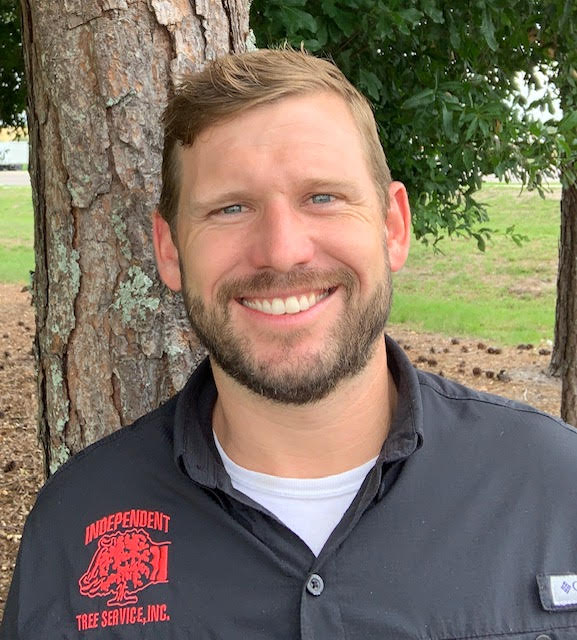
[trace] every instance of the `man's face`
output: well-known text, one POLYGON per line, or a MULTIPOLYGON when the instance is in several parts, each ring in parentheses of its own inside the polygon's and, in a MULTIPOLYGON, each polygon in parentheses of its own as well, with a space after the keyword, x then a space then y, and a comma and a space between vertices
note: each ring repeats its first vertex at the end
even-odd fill
POLYGON ((390 308, 391 286, 387 252, 385 219, 356 125, 344 101, 333 94, 320 94, 287 98, 267 106, 255 108, 203 132, 191 148, 181 150, 181 189, 176 235, 183 294, 193 329, 207 348, 214 362, 233 378, 259 394, 280 402, 299 404, 313 402, 327 395, 342 379, 355 375, 365 366, 382 334, 390 308))

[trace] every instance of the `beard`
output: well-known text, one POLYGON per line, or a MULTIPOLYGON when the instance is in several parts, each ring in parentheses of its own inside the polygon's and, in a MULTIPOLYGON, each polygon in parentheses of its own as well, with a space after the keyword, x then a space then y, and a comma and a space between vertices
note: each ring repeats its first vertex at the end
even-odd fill
POLYGON ((280 274, 273 272, 263 272, 250 277, 224 283, 219 290, 213 308, 208 308, 200 297, 191 293, 184 279, 182 293, 192 329, 213 359, 225 373, 256 394, 281 404, 303 405, 316 402, 329 395, 342 380, 353 377, 363 370, 374 353, 378 339, 382 339, 391 306, 392 292, 391 272, 387 261, 383 277, 365 304, 352 305, 358 291, 357 278, 347 269, 324 271, 303 270, 280 274), (306 329, 282 332, 275 336, 275 342, 281 349, 280 356, 276 348, 269 359, 257 359, 252 352, 250 339, 236 331, 230 319, 230 302, 243 297, 257 296, 267 292, 296 289, 323 290, 334 287, 336 282, 344 289, 344 308, 317 351, 303 356, 294 354, 292 349, 307 333, 306 329))

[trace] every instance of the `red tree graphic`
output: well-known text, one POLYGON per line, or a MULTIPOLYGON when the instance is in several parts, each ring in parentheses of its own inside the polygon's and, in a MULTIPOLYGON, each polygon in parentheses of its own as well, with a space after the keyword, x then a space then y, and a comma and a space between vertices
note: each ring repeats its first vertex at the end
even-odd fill
POLYGON ((167 582, 167 559, 169 542, 157 543, 151 540, 148 533, 141 529, 131 529, 126 531, 103 536, 98 543, 98 547, 88 569, 79 580, 80 594, 90 597, 113 595, 106 603, 110 606, 123 606, 136 603, 138 599, 134 594, 152 584, 167 582))

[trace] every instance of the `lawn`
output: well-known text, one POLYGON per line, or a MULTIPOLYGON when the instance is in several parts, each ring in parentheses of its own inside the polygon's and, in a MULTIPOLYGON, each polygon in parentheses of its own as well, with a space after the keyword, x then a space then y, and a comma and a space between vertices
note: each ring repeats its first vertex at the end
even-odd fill
MULTIPOLYGON (((536 193, 520 192, 518 185, 486 184, 481 193, 481 200, 487 204, 491 219, 490 226, 501 231, 493 236, 484 253, 477 251, 475 243, 464 239, 443 239, 438 246, 442 253, 434 253, 431 248, 414 240, 407 265, 394 278, 395 290, 391 322, 403 324, 413 329, 440 332, 448 335, 483 338, 504 344, 535 343, 553 338, 560 191, 559 186, 543 200, 536 193), (530 239, 519 248, 503 232, 512 225, 530 239)), ((33 268, 33 220, 30 187, 0 187, 0 282, 29 283, 29 273, 33 268)))
POLYGON ((520 192, 518 185, 486 184, 479 199, 486 203, 491 220, 489 226, 500 231, 488 244, 485 253, 477 251, 473 242, 458 238, 442 240, 438 246, 443 255, 435 254, 431 248, 414 241, 406 267, 394 277, 395 292, 391 322, 406 324, 416 329, 489 339, 505 344, 536 343, 553 338, 556 285, 557 253, 559 230, 559 186, 543 200, 536 193, 520 192), (512 224, 517 232, 529 238, 520 248, 503 233, 512 224))
POLYGON ((33 217, 30 187, 8 187, 0 186, 0 282, 28 284, 30 279, 28 273, 34 269, 33 240, 33 217))

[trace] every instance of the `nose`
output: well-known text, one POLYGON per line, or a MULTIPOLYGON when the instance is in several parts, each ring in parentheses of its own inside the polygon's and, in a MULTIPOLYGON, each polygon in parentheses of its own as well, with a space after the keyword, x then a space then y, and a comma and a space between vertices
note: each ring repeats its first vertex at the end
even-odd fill
POLYGON ((283 200, 278 200, 267 205, 255 222, 255 226, 251 235, 251 255, 252 267, 260 269, 267 268, 280 272, 289 272, 295 268, 310 263, 314 255, 313 229, 310 218, 283 200))

